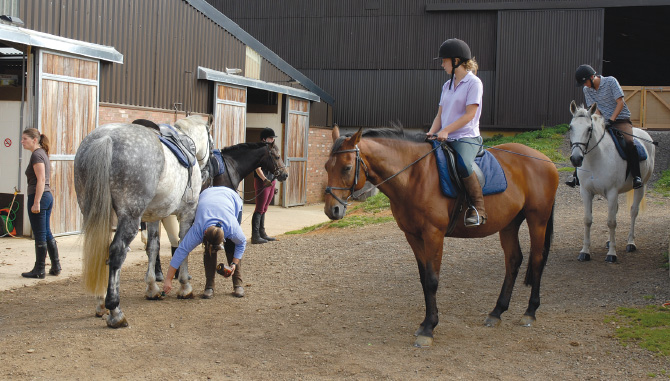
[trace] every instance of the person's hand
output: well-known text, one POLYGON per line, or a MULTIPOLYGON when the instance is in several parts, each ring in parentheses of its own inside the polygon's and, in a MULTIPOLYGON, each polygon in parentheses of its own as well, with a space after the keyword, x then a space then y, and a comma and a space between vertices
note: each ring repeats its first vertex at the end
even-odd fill
POLYGON ((273 186, 272 185, 272 181, 270 181, 270 180, 266 178, 263 182, 263 184, 265 188, 273 186))
POLYGON ((443 130, 437 133, 437 138, 435 138, 439 141, 446 141, 449 135, 449 132, 445 131, 447 130, 443 130))
POLYGON ((169 294, 172 288, 172 279, 166 279, 168 278, 164 279, 163 291, 165 295, 169 294))
POLYGON ((437 138, 437 134, 432 134, 434 133, 427 132, 426 135, 427 136, 426 139, 429 140, 435 140, 437 138))
POLYGON ((40 206, 39 202, 35 202, 31 208, 31 212, 35 214, 41 213, 40 212, 40 206))
POLYGON ((605 122, 605 128, 608 129, 612 127, 613 127, 614 122, 610 119, 607 119, 605 122))
POLYGON ((278 192, 278 188, 275 188, 274 191, 275 196, 278 192))

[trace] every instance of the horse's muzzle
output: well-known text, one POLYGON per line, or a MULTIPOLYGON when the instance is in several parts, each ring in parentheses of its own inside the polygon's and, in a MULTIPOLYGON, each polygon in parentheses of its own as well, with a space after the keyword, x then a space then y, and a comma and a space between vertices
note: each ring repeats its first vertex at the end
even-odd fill
POLYGON ((346 206, 343 205, 339 203, 337 203, 331 206, 330 207, 328 202, 324 207, 324 213, 332 220, 339 220, 343 218, 346 212, 346 206))
POLYGON ((571 164, 575 167, 581 167, 584 158, 583 155, 579 154, 572 154, 570 157, 571 164))

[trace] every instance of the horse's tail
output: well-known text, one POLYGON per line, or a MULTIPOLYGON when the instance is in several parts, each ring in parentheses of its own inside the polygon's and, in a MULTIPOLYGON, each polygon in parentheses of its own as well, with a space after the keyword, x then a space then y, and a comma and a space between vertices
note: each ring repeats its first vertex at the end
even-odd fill
POLYGON ((107 263, 111 238, 112 201, 110 189, 110 174, 113 143, 110 137, 105 136, 97 140, 93 140, 88 150, 91 154, 81 164, 85 169, 86 177, 81 190, 84 202, 82 206, 84 243, 83 248, 82 266, 84 289, 95 296, 105 296, 109 276, 107 263))
MULTIPOLYGON (((542 264, 540 270, 540 275, 546 264, 548 257, 553 237, 555 204, 555 202, 552 206, 551 214, 546 226, 544 243, 542 255, 542 264)), ((533 260, 529 258, 524 284, 528 286, 532 285, 534 280, 532 268, 533 269, 531 262, 533 260)))
MULTIPOLYGON (((634 194, 635 190, 634 189, 627 192, 626 193, 626 210, 630 210, 634 202, 634 194)), ((639 212, 643 213, 646 212, 647 208, 646 203, 646 193, 644 193, 639 205, 639 212)))

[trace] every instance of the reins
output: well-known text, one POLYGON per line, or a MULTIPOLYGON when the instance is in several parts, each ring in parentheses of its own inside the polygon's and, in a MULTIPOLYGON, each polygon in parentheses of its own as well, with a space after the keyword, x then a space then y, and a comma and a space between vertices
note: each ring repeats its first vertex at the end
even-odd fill
MULTIPOLYGON (((367 178, 369 178, 368 170, 367 166, 360 156, 360 150, 357 144, 354 149, 341 150, 333 152, 332 155, 343 153, 354 152, 356 153, 356 165, 353 183, 351 187, 326 187, 325 193, 330 195, 346 208, 350 204, 349 201, 356 191, 356 187, 358 184, 358 179, 360 172, 360 164, 362 163, 365 168, 364 172, 367 178), (349 190, 350 193, 346 200, 343 200, 333 193, 332 190, 349 190)), ((437 149, 442 145, 438 145, 423 155, 394 174, 377 184, 373 184, 373 188, 377 188, 388 181, 394 178, 406 170, 426 157, 437 149)))

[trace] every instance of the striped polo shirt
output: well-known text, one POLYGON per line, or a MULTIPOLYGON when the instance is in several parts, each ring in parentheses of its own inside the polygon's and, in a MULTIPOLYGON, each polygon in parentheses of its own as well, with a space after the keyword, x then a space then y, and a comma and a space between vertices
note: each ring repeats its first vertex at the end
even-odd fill
MULTIPOLYGON (((597 108, 605 119, 610 119, 616 107, 616 100, 624 96, 623 91, 616 78, 609 76, 611 77, 600 76, 600 84, 598 90, 584 86, 583 89, 587 106, 590 107, 595 101, 597 104, 597 108)), ((631 114, 624 100, 624 106, 616 119, 629 119, 631 114)))

